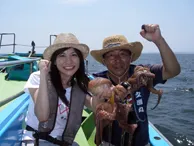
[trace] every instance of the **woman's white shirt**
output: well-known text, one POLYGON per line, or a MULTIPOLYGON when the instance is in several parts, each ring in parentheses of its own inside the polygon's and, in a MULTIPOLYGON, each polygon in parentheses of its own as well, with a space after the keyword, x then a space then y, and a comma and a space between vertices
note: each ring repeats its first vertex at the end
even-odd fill
MULTIPOLYGON (((60 98, 59 97, 57 111, 57 115, 55 125, 53 131, 49 134, 54 137, 62 136, 64 130, 67 122, 68 112, 69 114, 69 108, 62 102, 60 98)), ((25 120, 27 125, 28 125, 35 129, 36 130, 38 130, 38 124, 39 122, 34 112, 34 103, 32 97, 30 99, 27 115, 25 120)), ((40 71, 39 71, 32 73, 29 78, 24 88, 24 90, 26 93, 30 93, 29 92, 28 88, 39 88, 40 80, 40 71)), ((66 93, 65 95, 68 101, 70 101, 71 89, 71 87, 67 88, 66 89, 66 93)), ((32 133, 28 131, 25 131, 24 136, 28 137, 33 140, 32 133)))

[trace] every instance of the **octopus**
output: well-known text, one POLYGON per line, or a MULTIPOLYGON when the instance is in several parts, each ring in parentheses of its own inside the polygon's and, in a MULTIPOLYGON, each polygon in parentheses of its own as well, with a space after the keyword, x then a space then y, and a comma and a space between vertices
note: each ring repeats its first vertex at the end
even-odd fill
POLYGON ((113 121, 116 120, 118 121, 119 125, 123 129, 123 133, 128 132, 132 135, 137 127, 137 124, 129 124, 127 123, 128 119, 128 114, 131 110, 131 104, 121 104, 119 98, 114 95, 115 94, 113 88, 113 86, 110 80, 103 78, 99 78, 99 77, 92 80, 90 81, 88 87, 90 93, 96 98, 98 98, 99 103, 96 108, 94 113, 94 117, 96 126, 96 145, 99 146, 102 142, 102 140, 103 128, 108 125, 111 127, 113 121))
MULTIPOLYGON (((98 98, 98 103, 100 103, 96 106, 94 114, 94 118, 96 126, 96 145, 99 146, 102 142, 102 140, 103 128, 108 125, 111 127, 113 121, 116 120, 118 121, 119 125, 123 130, 123 136, 125 132, 128 132, 130 135, 129 139, 128 146, 131 146, 133 135, 137 127, 136 123, 129 124, 128 121, 128 113, 132 111, 132 105, 130 104, 122 104, 120 101, 119 97, 116 96, 114 90, 113 91, 114 86, 112 84, 110 80, 103 78, 99 77, 92 80, 90 81, 88 87, 90 93, 96 98, 98 98)), ((149 68, 140 66, 137 66, 134 70, 134 72, 132 76, 125 82, 121 83, 129 92, 133 100, 133 93, 143 86, 145 86, 150 92, 158 95, 158 99, 157 103, 152 109, 152 110, 156 108, 160 102, 160 101, 162 94, 162 90, 156 90, 153 86, 153 80, 156 76, 152 73, 151 73, 149 68)), ((136 114, 137 121, 139 119, 138 115, 136 114)))
POLYGON ((134 72, 132 76, 128 79, 127 83, 129 83, 131 87, 129 87, 131 91, 132 92, 136 91, 138 89, 143 86, 145 86, 151 93, 159 95, 158 96, 158 100, 156 105, 152 108, 151 108, 152 110, 156 108, 159 105, 163 92, 162 90, 158 90, 153 87, 153 79, 155 78, 155 74, 151 73, 149 68, 140 66, 136 66, 134 70, 134 72))

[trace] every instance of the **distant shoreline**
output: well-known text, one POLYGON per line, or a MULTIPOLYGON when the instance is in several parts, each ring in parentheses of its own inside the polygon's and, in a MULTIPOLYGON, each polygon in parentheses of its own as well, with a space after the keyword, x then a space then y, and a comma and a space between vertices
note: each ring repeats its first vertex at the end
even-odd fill
MULTIPOLYGON (((173 52, 176 54, 183 54, 190 55, 194 54, 194 52, 173 52)), ((161 54, 158 52, 142 52, 142 54, 161 54)))
MULTIPOLYGON (((194 52, 173 52, 176 54, 184 54, 189 55, 194 54, 194 52)), ((142 54, 161 54, 158 52, 142 52, 142 54)), ((0 51, 0 55, 4 55, 11 54, 13 53, 7 53, 3 52, 1 53, 0 51)), ((28 53, 26 52, 16 52, 19 53, 28 53)), ((36 52, 36 54, 41 54, 43 53, 36 52)))

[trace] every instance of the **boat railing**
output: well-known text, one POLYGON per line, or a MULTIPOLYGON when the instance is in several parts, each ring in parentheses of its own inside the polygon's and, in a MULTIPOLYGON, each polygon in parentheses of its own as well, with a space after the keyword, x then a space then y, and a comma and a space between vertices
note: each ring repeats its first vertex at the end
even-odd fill
POLYGON ((0 62, 0 69, 6 67, 8 67, 18 65, 29 63, 31 63, 31 64, 35 61, 37 61, 41 59, 42 58, 35 58, 31 59, 25 60, 20 61, 22 60, 17 61, 19 60, 15 61, 6 61, 0 62))
MULTIPOLYGON (((45 48, 49 46, 36 46, 34 41, 31 42, 31 44, 20 44, 16 43, 16 34, 14 33, 0 33, 0 49, 3 47, 10 46, 8 47, 13 46, 12 54, 22 54, 20 53, 16 53, 16 49, 14 49, 18 46, 19 47, 26 47, 31 48, 31 51, 28 51, 28 53, 24 55, 28 56, 27 57, 35 56, 37 55, 33 55, 36 53, 35 48, 45 48), (13 36, 13 43, 10 43, 6 44, 2 42, 4 42, 3 40, 5 36, 6 35, 13 36)), ((55 35, 50 35, 50 42, 51 44, 52 36, 57 36, 55 35)), ((10 52, 9 55, 11 54, 10 52)), ((1 53, 0 56, 1 58, 1 53)), ((5 55, 4 53, 3 55, 5 55)))
POLYGON ((0 54, 0 60, 2 58, 6 58, 10 55, 13 55, 11 54, 0 54))
MULTIPOLYGON (((36 61, 40 60, 42 58, 36 58, 30 59, 32 58, 27 58, 27 60, 13 61, 6 61, 0 62, 0 69, 13 66, 19 65, 23 64, 30 63, 30 73, 32 73, 33 67, 33 62, 36 61)), ((24 93, 25 92, 21 91, 20 92, 16 94, 1 101, 0 102, 0 107, 8 103, 18 97, 24 93)))
POLYGON ((0 49, 2 45, 3 46, 13 46, 13 50, 12 53, 15 53, 15 47, 16 43, 15 45, 16 36, 15 33, 0 33, 0 49), (12 36, 13 34, 13 44, 2 44, 2 40, 4 35, 11 35, 12 36))
POLYGON ((5 99, 1 101, 0 102, 0 107, 3 106, 13 100, 20 96, 25 92, 23 91, 22 91, 18 93, 5 99))
POLYGON ((53 36, 55 38, 58 36, 56 35, 50 35, 50 45, 52 45, 52 40, 53 36))

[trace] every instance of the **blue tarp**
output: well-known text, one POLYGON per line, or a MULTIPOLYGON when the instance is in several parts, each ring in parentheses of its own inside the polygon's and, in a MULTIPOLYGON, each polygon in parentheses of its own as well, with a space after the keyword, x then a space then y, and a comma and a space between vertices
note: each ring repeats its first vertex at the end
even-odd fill
MULTIPOLYGON (((31 67, 30 63, 26 63, 26 64, 17 65, 12 67, 7 67, 6 72, 8 73, 5 78, 7 80, 11 80, 26 81, 29 77, 31 73, 31 71, 30 67, 31 67)), ((22 57, 15 55, 14 56, 10 56, 8 57, 8 61, 20 60, 25 61, 25 60, 29 60, 29 59, 25 57, 22 57)), ((37 71, 38 69, 38 65, 36 61, 35 60, 32 64, 32 72, 37 71)))

